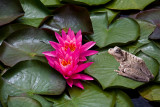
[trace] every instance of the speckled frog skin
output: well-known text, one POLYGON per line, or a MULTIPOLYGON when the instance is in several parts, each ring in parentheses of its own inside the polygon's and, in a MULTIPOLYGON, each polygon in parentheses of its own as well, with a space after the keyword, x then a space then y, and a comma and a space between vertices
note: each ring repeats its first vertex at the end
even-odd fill
POLYGON ((142 58, 136 56, 119 48, 120 47, 115 46, 114 48, 110 48, 108 51, 108 53, 112 55, 120 64, 119 68, 118 69, 120 70, 113 70, 116 71, 119 75, 124 76, 130 78, 134 80, 144 82, 148 82, 152 79, 154 78, 153 74, 150 72, 142 58))

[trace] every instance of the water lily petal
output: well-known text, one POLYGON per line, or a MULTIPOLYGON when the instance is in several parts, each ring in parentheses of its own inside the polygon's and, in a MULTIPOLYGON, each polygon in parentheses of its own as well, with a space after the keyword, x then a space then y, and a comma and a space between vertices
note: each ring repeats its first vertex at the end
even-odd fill
POLYGON ((51 41, 48 42, 51 44, 51 45, 55 50, 59 48, 59 44, 55 42, 51 41))
POLYGON ((92 50, 88 50, 86 51, 82 53, 81 52, 81 56, 90 56, 98 53, 98 51, 92 50))
POLYGON ((88 80, 95 80, 93 78, 87 75, 83 74, 75 74, 73 75, 69 78, 75 79, 88 80))
POLYGON ((64 41, 61 36, 57 33, 55 31, 55 35, 58 41, 61 45, 64 45, 64 41))
POLYGON ((89 62, 87 63, 86 63, 79 65, 75 71, 74 70, 74 74, 77 73, 78 73, 82 71, 91 65, 93 62, 89 62))
POLYGON ((88 42, 83 45, 82 45, 81 50, 82 51, 80 52, 85 51, 89 49, 95 45, 97 43, 95 42, 92 41, 88 42))
POLYGON ((47 56, 56 57, 56 51, 47 51, 43 52, 43 54, 47 56))
POLYGON ((69 85, 71 88, 73 84, 73 80, 72 79, 68 79, 66 80, 68 85, 69 85))
POLYGON ((65 40, 67 36, 65 31, 63 29, 62 31, 62 38, 65 40))
POLYGON ((79 80, 73 80, 73 85, 74 85, 82 89, 84 89, 83 85, 82 84, 79 80))

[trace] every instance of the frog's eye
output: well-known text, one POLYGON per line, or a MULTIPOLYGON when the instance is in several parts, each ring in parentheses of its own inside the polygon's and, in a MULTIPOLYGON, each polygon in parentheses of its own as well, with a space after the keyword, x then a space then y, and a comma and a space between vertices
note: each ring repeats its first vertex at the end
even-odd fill
POLYGON ((121 53, 121 48, 120 50, 119 48, 115 50, 115 53, 121 53))

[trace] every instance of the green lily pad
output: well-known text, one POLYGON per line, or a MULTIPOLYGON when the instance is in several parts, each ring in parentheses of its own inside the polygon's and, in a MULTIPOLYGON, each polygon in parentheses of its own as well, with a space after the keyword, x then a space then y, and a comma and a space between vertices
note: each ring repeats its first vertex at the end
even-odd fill
POLYGON ((59 1, 63 1, 71 3, 78 3, 82 4, 83 3, 91 6, 92 5, 96 5, 105 4, 109 2, 110 1, 112 0, 61 0, 59 1))
POLYGON ((46 16, 50 15, 50 11, 39 1, 41 0, 20 0, 21 6, 22 4, 23 9, 25 12, 24 16, 19 19, 19 22, 25 24, 30 25, 36 27, 38 27, 41 22, 46 16))
POLYGON ((40 0, 44 5, 49 6, 57 6, 62 5, 60 2, 60 0, 40 0))
POLYGON ((7 101, 8 96, 19 96, 26 95, 26 93, 32 95, 31 98, 35 99, 40 102, 44 102, 42 98, 37 98, 37 96, 33 96, 33 94, 48 95, 57 95, 61 94, 64 90, 66 85, 66 83, 62 76, 56 71, 47 64, 40 61, 33 60, 31 61, 24 61, 17 64, 13 67, 8 70, 3 76, 1 81, 0 82, 0 100, 1 100, 3 105, 5 105, 7 101))
POLYGON ((116 96, 116 100, 115 107, 134 107, 132 102, 128 95, 122 91, 118 90, 115 91, 116 96))
POLYGON ((74 5, 65 5, 61 7, 56 9, 53 14, 53 17, 49 17, 45 19, 43 25, 41 27, 42 29, 54 31, 61 33, 61 31, 63 28, 67 32, 70 27, 75 33, 79 31, 80 29, 82 32, 83 33, 92 34, 93 32, 92 25, 89 15, 88 10, 86 8, 74 5))
POLYGON ((145 21, 137 20, 137 21, 140 26, 140 36, 137 42, 133 44, 128 46, 129 50, 129 52, 133 53, 135 50, 144 45, 150 42, 150 40, 148 40, 148 36, 153 32, 156 26, 152 24, 145 21))
POLYGON ((136 18, 139 19, 144 20, 150 22, 155 25, 156 25, 156 27, 154 31, 149 37, 151 39, 156 40, 160 40, 160 9, 158 8, 156 9, 152 9, 141 12, 137 14, 136 18))
POLYGON ((41 61, 32 60, 34 61, 24 61, 17 64, 6 72, 3 76, 3 78, 11 84, 15 86, 16 87, 18 87, 23 90, 27 90, 25 91, 29 93, 48 95, 58 95, 62 93, 64 91, 65 87, 65 81, 61 75, 56 71, 53 70, 48 64, 40 62, 41 61))
POLYGON ((95 41, 97 46, 101 48, 109 45, 118 44, 125 44, 134 41, 138 38, 140 30, 138 23, 132 19, 128 18, 124 18, 116 20, 114 23, 109 26, 108 23, 108 19, 107 14, 106 12, 102 12, 100 13, 92 13, 90 17, 92 22, 94 33, 93 35, 90 35, 90 38, 94 41, 95 41))
POLYGON ((5 65, 10 66, 12 66, 21 61, 26 60, 35 59, 40 60, 44 62, 47 62, 42 52, 46 51, 50 51, 54 49, 50 46, 49 41, 54 41, 53 37, 42 30, 40 30, 36 28, 24 28, 26 29, 19 30, 11 34, 9 38, 6 39, 0 47, 1 52, 0 53, 0 61, 2 61, 5 65))
POLYGON ((106 105, 110 107, 114 105, 113 96, 114 98, 112 91, 111 93, 107 92, 104 91, 97 86, 93 84, 89 83, 83 83, 85 89, 83 90, 79 88, 76 87, 70 88, 69 89, 70 98, 69 96, 65 94, 58 98, 57 97, 53 99, 52 99, 54 103, 54 106, 59 107, 64 107, 62 106, 69 107, 102 107, 106 106, 106 105))
POLYGON ((105 6, 107 7, 105 8, 120 10, 127 10, 134 9, 143 10, 146 6, 155 1, 156 0, 145 0, 145 3, 144 0, 114 0, 105 6))
POLYGON ((5 24, 9 23, 13 21, 19 17, 22 17, 20 16, 24 15, 24 13, 19 1, 20 0, 0 0, 0 26, 4 25, 5 24))
POLYGON ((139 90, 140 95, 146 99, 150 101, 160 101, 160 85, 158 84, 154 84, 152 85, 148 85, 140 89, 139 90))
POLYGON ((116 11, 104 8, 99 8, 101 9, 95 9, 91 10, 91 13, 100 12, 107 12, 108 20, 109 25, 115 18, 119 13, 119 11, 116 11))
POLYGON ((8 100, 8 107, 42 107, 42 105, 37 101, 31 98, 25 97, 9 97, 8 100))
POLYGON ((152 43, 150 43, 146 45, 139 49, 141 50, 141 51, 153 58, 157 60, 159 63, 160 65, 160 48, 159 48, 151 42, 152 43))
POLYGON ((30 27, 30 26, 22 24, 9 24, 9 25, 2 27, 0 30, 1 34, 0 32, 0 46, 2 44, 3 40, 4 40, 12 33, 18 30, 19 30, 30 27))
MULTIPOLYGON (((122 76, 118 75, 114 70, 118 69, 119 65, 119 64, 115 59, 114 57, 109 54, 108 53, 107 51, 103 51, 101 52, 100 52, 96 55, 89 57, 89 61, 94 62, 91 66, 86 69, 85 72, 86 73, 96 78, 99 82, 103 88, 104 89, 108 88, 109 87, 122 87, 134 89, 143 84, 144 84, 143 82, 139 82, 122 76)), ((142 53, 139 53, 137 56, 142 58, 145 62, 150 71, 152 72, 154 76, 156 76, 159 70, 159 65, 157 61, 150 57, 142 53)))

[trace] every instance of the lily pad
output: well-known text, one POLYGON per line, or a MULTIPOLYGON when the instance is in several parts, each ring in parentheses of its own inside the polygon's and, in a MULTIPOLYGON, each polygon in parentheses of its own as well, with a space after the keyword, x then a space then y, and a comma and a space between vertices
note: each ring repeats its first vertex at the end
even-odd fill
POLYGON ((114 23, 109 26, 108 21, 107 13, 106 12, 102 12, 100 13, 92 13, 90 17, 92 22, 94 33, 93 35, 90 35, 90 38, 94 41, 95 41, 97 46, 101 48, 109 45, 120 44, 125 44, 134 41, 138 38, 140 31, 140 29, 138 23, 132 19, 128 18, 124 18, 116 20, 114 23))
POLYGON ((119 11, 116 11, 104 8, 98 8, 100 9, 95 9, 91 10, 91 13, 100 12, 107 12, 108 20, 109 25, 115 18, 119 13, 119 11))
POLYGON ((152 85, 148 85, 140 89, 139 92, 141 96, 150 101, 160 101, 160 85, 158 84, 154 84, 152 85))
MULTIPOLYGON (((50 95, 57 95, 61 94, 64 90, 66 85, 66 83, 62 76, 56 71, 47 64, 43 63, 40 61, 33 60, 31 61, 24 61, 17 64, 6 72, 3 76, 1 81, 0 84, 0 98, 4 105, 6 104, 8 96, 19 96, 26 95, 25 93, 33 94, 50 95)), ((33 98, 39 101, 39 102, 43 100, 35 96, 31 96, 31 98, 33 98)))
POLYGON ((145 0, 145 3, 144 0, 114 0, 105 6, 107 7, 105 8, 120 10, 127 10, 134 9, 143 10, 146 6, 155 1, 156 0, 145 0))
POLYGON ((149 37, 151 39, 156 40, 160 40, 160 8, 156 8, 158 9, 153 9, 144 11, 139 13, 136 17, 138 19, 144 20, 150 22, 155 25, 156 25, 156 27, 154 31, 149 37))
POLYGON ((4 40, 12 33, 18 30, 30 27, 30 26, 22 24, 9 24, 9 25, 2 27, 0 30, 1 34, 0 32, 0 46, 2 44, 3 40, 4 40))
POLYGON ((129 50, 129 52, 133 53, 135 50, 144 45, 151 42, 150 41, 149 39, 148 41, 148 36, 153 32, 156 26, 152 24, 145 21, 137 20, 137 21, 140 26, 140 36, 138 40, 138 41, 133 44, 128 46, 129 50))
MULTIPOLYGON (((99 82, 103 88, 104 89, 108 88, 109 87, 114 87, 129 88, 134 89, 143 84, 144 84, 143 82, 139 82, 122 76, 118 75, 114 70, 118 69, 119 65, 119 64, 115 59, 114 57, 109 54, 108 53, 107 51, 103 51, 101 52, 100 52, 96 55, 89 57, 89 61, 95 62, 92 65, 86 69, 85 72, 86 73, 96 78, 99 82)), ((152 72, 154 76, 156 76, 159 70, 159 66, 158 62, 154 59, 142 53, 138 53, 138 55, 137 56, 142 58, 145 62, 150 71, 152 72)))
POLYGON ((21 6, 22 4, 23 9, 25 12, 24 16, 19 19, 19 22, 25 24, 30 25, 36 27, 38 27, 42 20, 47 16, 51 14, 49 10, 39 1, 41 0, 20 0, 21 6))
POLYGON ((151 42, 152 43, 150 43, 146 45, 139 49, 141 50, 141 51, 153 58, 157 60, 159 63, 160 65, 160 48, 159 48, 151 42))
POLYGON ((114 98, 112 91, 111 93, 107 92, 104 91, 97 86, 93 84, 89 83, 85 83, 83 84, 85 89, 83 90, 76 87, 70 88, 69 89, 70 98, 69 96, 65 94, 58 98, 57 97, 53 99, 54 105, 54 106, 59 107, 64 107, 62 106, 69 107, 102 107, 106 106, 106 105, 110 107, 114 105, 113 96, 114 98))
POLYGON ((60 0, 40 0, 44 5, 49 6, 57 6, 62 5, 60 2, 60 0))
POLYGON ((8 107, 29 107, 27 106, 32 107, 42 107, 42 105, 37 101, 31 98, 25 97, 9 97, 8 100, 8 107))
POLYGON ((132 102, 128 95, 122 91, 118 90, 115 91, 116 97, 116 102, 115 107, 134 107, 132 102))
POLYGON ((40 60, 44 62, 47 62, 42 52, 46 51, 50 51, 54 49, 50 46, 49 41, 54 41, 53 37, 42 30, 35 28, 24 28, 26 29, 19 30, 11 34, 9 38, 6 39, 0 47, 1 52, 0 53, 0 61, 2 61, 5 65, 10 66, 12 66, 21 61, 26 60, 35 59, 40 60))
POLYGON ((61 7, 56 9, 53 14, 53 17, 49 17, 44 20, 44 24, 41 27, 42 29, 54 31, 61 33, 61 31, 63 28, 67 32, 70 27, 74 32, 79 32, 77 31, 81 30, 83 34, 84 33, 90 34, 93 33, 92 25, 89 15, 88 10, 86 8, 74 5, 65 5, 61 7))
POLYGON ((5 24, 9 23, 22 16, 23 14, 24 16, 24 13, 19 1, 20 0, 0 0, 0 26, 4 25, 5 24))
POLYGON ((71 3, 81 3, 82 4, 83 3, 91 6, 92 5, 96 5, 105 4, 109 2, 110 1, 112 0, 61 0, 59 1, 63 1, 71 3))

